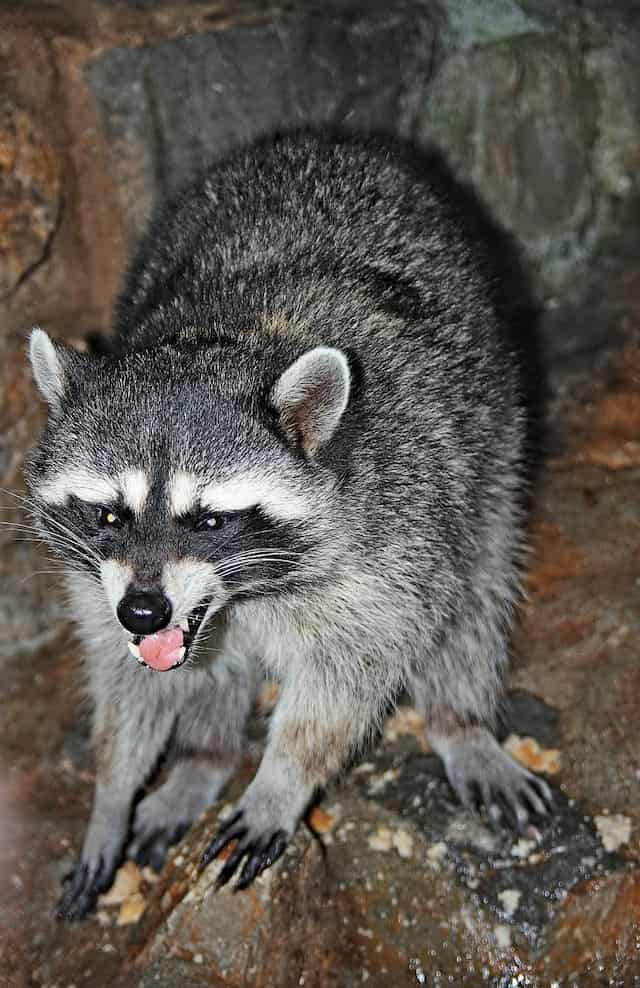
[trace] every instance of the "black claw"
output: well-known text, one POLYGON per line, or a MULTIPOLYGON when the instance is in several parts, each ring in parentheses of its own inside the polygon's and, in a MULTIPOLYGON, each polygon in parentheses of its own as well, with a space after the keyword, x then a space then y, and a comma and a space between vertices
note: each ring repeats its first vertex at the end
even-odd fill
POLYGON ((201 866, 206 867, 220 852, 231 840, 236 839, 240 840, 247 833, 247 827, 241 822, 242 812, 240 809, 228 820, 222 824, 213 840, 203 854, 201 860, 201 866))
POLYGON ((170 843, 167 839, 158 839, 153 844, 149 852, 148 859, 149 866, 156 872, 162 871, 167 855, 170 843))
POLYGON ((278 830, 275 834, 267 851, 263 858, 263 862, 258 874, 272 866, 274 862, 280 858, 287 846, 288 842, 287 834, 282 830, 278 830))
POLYGON ((68 875, 63 880, 63 894, 56 907, 54 914, 56 919, 64 921, 75 921, 84 918, 95 906, 98 895, 105 886, 107 878, 103 860, 101 856, 96 872, 90 873, 88 863, 81 863, 68 875))
POLYGON ((135 863, 141 868, 144 868, 149 862, 152 844, 155 838, 151 837, 139 846, 135 854, 134 859, 135 863))
POLYGON ((477 813, 481 811, 484 801, 480 784, 473 779, 468 786, 470 805, 473 810, 477 813))
POLYGON ((519 833, 521 829, 518 819, 516 811, 514 806, 502 789, 492 789, 492 800, 497 804, 500 809, 502 814, 502 818, 510 829, 519 833))
POLYGON ((527 811, 530 823, 541 825, 549 814, 545 802, 543 801, 544 810, 541 813, 535 806, 531 795, 527 789, 523 789, 518 794, 521 802, 527 811))
POLYGON ((216 891, 228 883, 235 872, 238 865, 249 849, 241 840, 235 849, 231 853, 225 862, 221 871, 216 881, 216 891))
POLYGON ((532 776, 530 780, 530 784, 544 804, 548 811, 552 810, 553 800, 552 793, 542 781, 535 776, 532 776))

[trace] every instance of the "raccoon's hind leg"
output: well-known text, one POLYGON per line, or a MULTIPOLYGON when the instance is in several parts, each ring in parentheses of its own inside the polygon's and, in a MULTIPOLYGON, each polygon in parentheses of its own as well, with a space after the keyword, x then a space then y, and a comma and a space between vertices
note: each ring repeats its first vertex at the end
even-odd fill
POLYGON ((430 744, 443 761, 450 784, 465 807, 477 812, 484 809, 492 821, 522 832, 531 824, 539 824, 549 811, 551 802, 551 791, 545 782, 514 761, 500 746, 489 727, 493 722, 501 662, 492 664, 489 656, 505 646, 493 641, 494 651, 472 651, 469 638, 464 642, 461 637, 456 640, 460 651, 450 651, 451 644, 438 656, 439 682, 431 681, 428 671, 423 677, 414 677, 412 689, 416 706, 425 717, 430 744))
POLYGON ((451 726, 444 730, 440 727, 428 733, 430 742, 443 761, 450 784, 466 807, 478 812, 484 809, 492 821, 522 833, 531 825, 538 825, 550 811, 551 793, 546 782, 515 762, 500 746, 491 732, 485 726, 464 726, 458 722, 458 728, 453 727, 453 715, 444 716, 442 712, 431 721, 443 723, 448 720, 451 726))
POLYGON ((178 842, 199 815, 216 801, 238 766, 243 745, 246 722, 255 698, 256 682, 255 667, 242 656, 226 656, 215 659, 214 671, 203 682, 198 678, 195 689, 188 694, 182 704, 175 723, 172 740, 172 749, 176 759, 165 782, 139 802, 134 815, 131 840, 126 854, 140 865, 149 864, 156 870, 161 870, 169 847, 178 842))

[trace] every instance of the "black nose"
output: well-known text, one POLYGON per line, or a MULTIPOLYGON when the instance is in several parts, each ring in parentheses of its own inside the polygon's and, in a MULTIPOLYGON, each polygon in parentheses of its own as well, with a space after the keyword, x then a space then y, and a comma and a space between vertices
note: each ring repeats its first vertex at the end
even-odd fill
POLYGON ((171 603, 165 595, 159 592, 130 592, 123 597, 117 608, 117 614, 120 621, 127 630, 134 634, 145 636, 160 630, 168 625, 171 617, 171 603))

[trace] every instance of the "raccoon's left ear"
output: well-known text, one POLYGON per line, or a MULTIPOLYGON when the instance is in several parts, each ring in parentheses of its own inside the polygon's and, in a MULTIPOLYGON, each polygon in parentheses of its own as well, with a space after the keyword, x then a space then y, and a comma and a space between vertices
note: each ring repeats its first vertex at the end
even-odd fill
POLYGON ((29 355, 34 378, 41 396, 47 403, 53 413, 59 413, 63 396, 67 388, 71 371, 74 364, 85 359, 82 354, 58 343, 54 343, 45 331, 39 328, 34 328, 31 334, 29 344, 29 355))
POLYGON ((338 349, 320 346, 305 353, 286 369, 271 390, 270 401, 279 416, 280 424, 288 437, 311 455, 327 443, 335 431, 348 404, 351 378, 348 362, 344 354, 338 349))

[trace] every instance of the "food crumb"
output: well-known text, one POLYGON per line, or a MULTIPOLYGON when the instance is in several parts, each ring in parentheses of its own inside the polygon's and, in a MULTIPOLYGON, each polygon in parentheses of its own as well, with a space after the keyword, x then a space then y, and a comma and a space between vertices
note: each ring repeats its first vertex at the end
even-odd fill
POLYGON ((312 809, 307 818, 308 825, 318 834, 327 834, 332 831, 337 821, 337 816, 330 813, 317 806, 312 809))
POLYGON ((594 822, 597 830, 606 851, 613 852, 619 849, 621 845, 628 843, 631 833, 631 819, 621 814, 613 814, 609 815, 595 815, 594 822))
POLYGON ((521 897, 521 892, 516 889, 506 889, 499 893, 497 897, 501 903, 504 912, 507 918, 511 918, 516 911, 521 897))
POLYGON ((399 830, 394 833, 392 837, 392 842, 395 849, 400 857, 406 859, 410 859, 413 855, 413 839, 410 834, 403 830, 399 830))
POLYGON ((537 847, 537 842, 534 840, 524 838, 520 838, 511 848, 511 855, 522 860, 529 857, 530 853, 537 847))
POLYGON ((399 706, 394 715, 387 720, 384 730, 384 739, 394 743, 400 736, 412 736, 416 738, 423 752, 429 752, 431 749, 427 739, 426 726, 425 721, 413 707, 407 706, 399 706))
POLYGON ((390 851, 393 845, 392 834, 389 828, 382 826, 373 834, 369 836, 368 843, 370 848, 377 851, 385 852, 390 851))
POLYGON ((561 752, 557 749, 547 749, 541 748, 538 742, 533 737, 521 737, 515 734, 510 734, 505 741, 503 747, 513 758, 526 767, 535 772, 543 772, 550 775, 557 775, 561 769, 561 752))
POLYGON ((125 900, 122 904, 116 921, 116 925, 121 926, 135 923, 140 919, 144 912, 147 904, 145 899, 140 892, 136 892, 125 900))
POLYGON ((143 878, 143 873, 133 861, 128 860, 123 863, 116 873, 114 880, 111 886, 98 900, 100 907, 121 905, 130 895, 138 892, 143 878))
POLYGON ((426 856, 431 867, 435 870, 439 870, 447 853, 447 846, 445 842, 440 841, 433 844, 428 848, 426 856))

